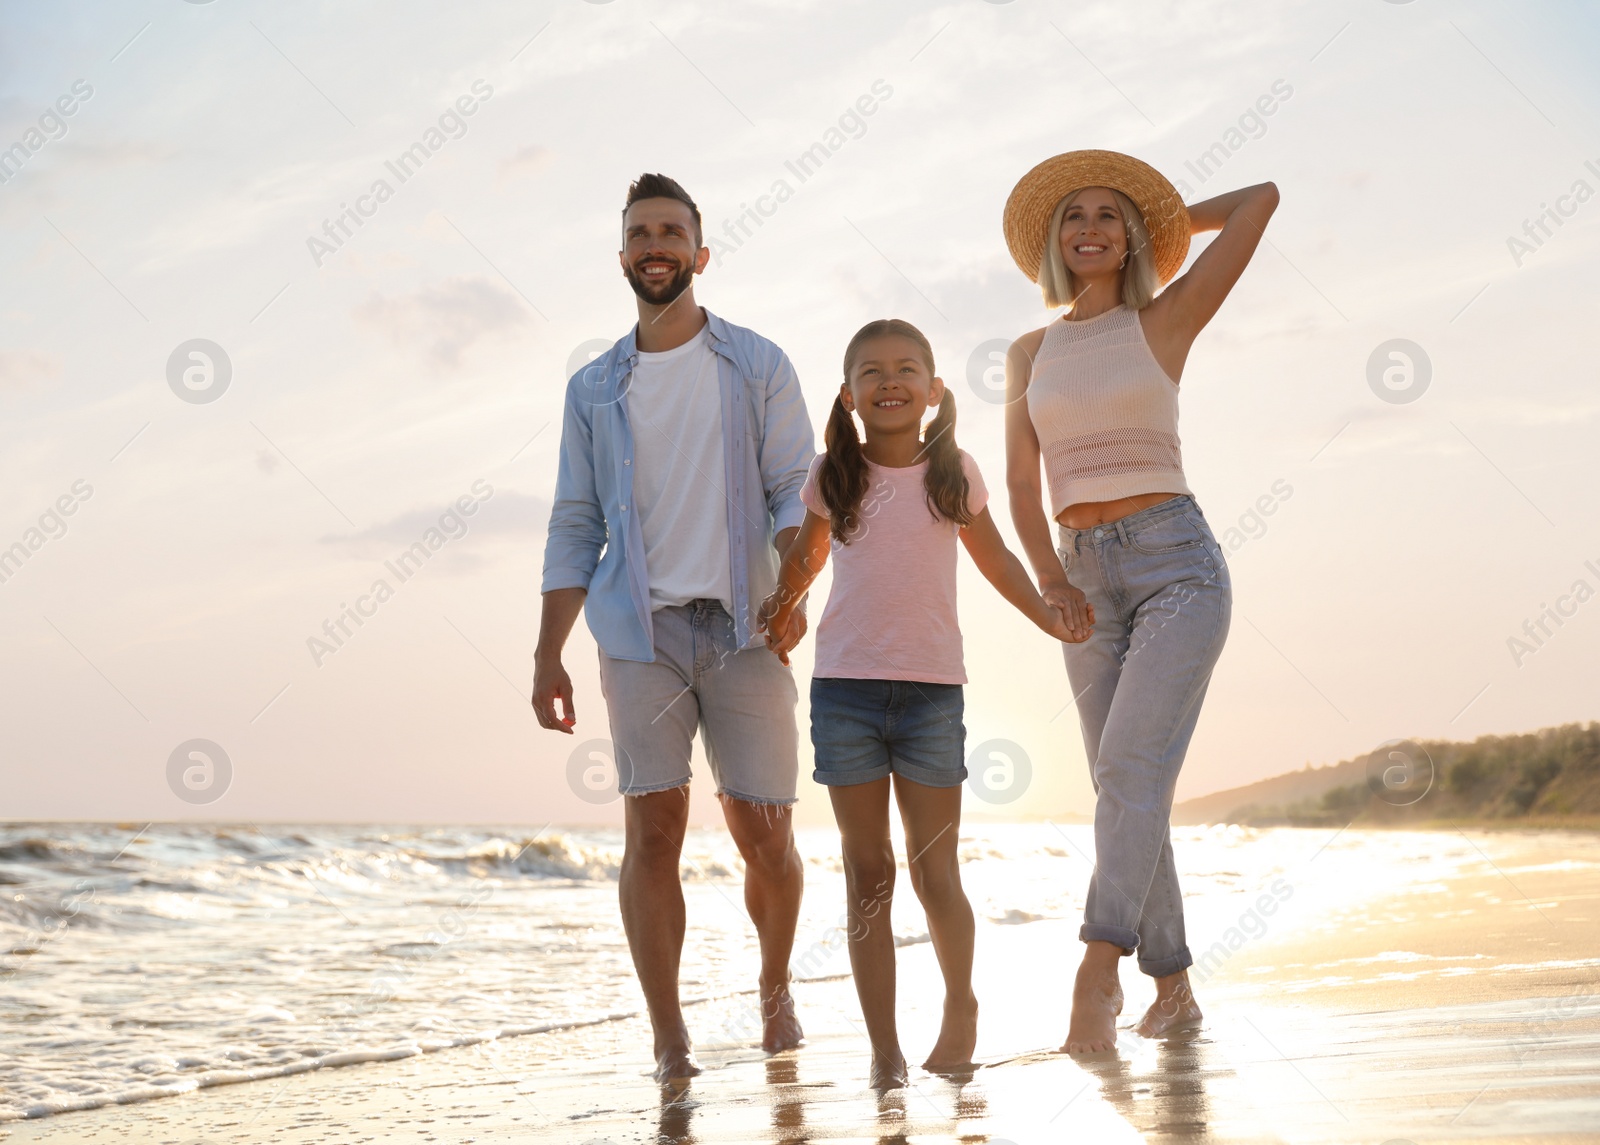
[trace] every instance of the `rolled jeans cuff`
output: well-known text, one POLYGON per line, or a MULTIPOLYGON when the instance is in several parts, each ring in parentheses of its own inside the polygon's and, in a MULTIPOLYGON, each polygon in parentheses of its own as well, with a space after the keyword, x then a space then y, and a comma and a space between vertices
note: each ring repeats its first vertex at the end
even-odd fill
POLYGON ((1109 942, 1131 953, 1139 946, 1139 935, 1135 930, 1111 924, 1084 922, 1080 928, 1080 940, 1084 942, 1095 941, 1109 942))
POLYGON ((1193 965, 1193 960, 1187 945, 1172 955, 1158 960, 1148 961, 1141 957, 1138 961, 1139 970, 1150 977, 1164 977, 1179 973, 1193 965))

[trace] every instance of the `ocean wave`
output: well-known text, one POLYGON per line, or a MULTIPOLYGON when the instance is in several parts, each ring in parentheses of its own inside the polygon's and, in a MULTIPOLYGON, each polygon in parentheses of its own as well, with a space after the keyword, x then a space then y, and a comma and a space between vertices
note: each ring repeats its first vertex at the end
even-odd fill
MULTIPOLYGON (((455 1036, 412 1039, 383 1048, 348 1048, 280 1063, 239 1069, 213 1068, 186 1075, 172 1072, 181 1066, 200 1063, 191 1058, 182 1060, 163 1055, 125 1063, 128 1068, 154 1074, 142 1082, 115 1087, 81 1097, 58 1096, 28 1101, 29 1078, 12 1078, 15 1088, 22 1091, 23 1100, 9 1108, 0 1107, 0 1123, 44 1117, 60 1113, 89 1110, 112 1105, 135 1104, 218 1086, 284 1077, 315 1070, 400 1059, 452 1048, 472 1046, 510 1038, 561 1032, 610 1024, 638 1017, 639 1011, 627 1011, 586 1020, 524 1026, 502 1026, 455 1036)), ((259 1014, 257 1020, 282 1020, 259 1014)))

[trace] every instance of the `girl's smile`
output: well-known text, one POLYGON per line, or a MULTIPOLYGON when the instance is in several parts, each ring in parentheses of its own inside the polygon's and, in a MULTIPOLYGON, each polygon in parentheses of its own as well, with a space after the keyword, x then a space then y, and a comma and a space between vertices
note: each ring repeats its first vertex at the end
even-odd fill
POLYGON ((887 334, 865 341, 857 355, 848 381, 841 388, 841 399, 846 409, 859 415, 866 431, 864 445, 868 457, 879 464, 909 465, 921 460, 921 424, 930 406, 943 401, 944 387, 942 380, 930 374, 919 346, 905 335, 887 334))

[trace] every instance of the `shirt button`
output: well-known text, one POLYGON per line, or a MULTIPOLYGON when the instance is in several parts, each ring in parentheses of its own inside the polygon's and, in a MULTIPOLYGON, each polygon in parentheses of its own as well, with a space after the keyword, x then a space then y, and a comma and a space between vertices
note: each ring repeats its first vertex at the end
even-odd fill
POLYGON ((621 512, 626 512, 628 507, 624 503, 620 508, 621 512))
POLYGON ((631 459, 625 459, 624 463, 626 467, 627 466, 631 466, 631 459))

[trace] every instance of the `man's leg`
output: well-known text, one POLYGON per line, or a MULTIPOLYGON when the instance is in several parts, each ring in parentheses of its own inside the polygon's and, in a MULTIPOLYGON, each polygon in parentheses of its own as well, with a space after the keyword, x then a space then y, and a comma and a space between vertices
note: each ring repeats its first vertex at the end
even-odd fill
POLYGON ((626 797, 625 847, 619 880, 619 897, 624 928, 653 1027, 657 1080, 664 1081, 698 1074, 680 1004, 678 974, 685 933, 685 908, 678 866, 688 817, 688 787, 626 797))
POLYGON ((727 825, 745 863, 745 905, 756 928, 762 956, 759 984, 763 1021, 763 1048, 772 1053, 798 1046, 804 1038, 788 991, 789 966, 803 887, 803 869, 792 835, 792 807, 758 803, 725 794, 721 800, 727 825))
POLYGON ((802 893, 803 868, 795 847, 792 825, 798 770, 797 690, 792 670, 762 645, 739 650, 731 617, 713 601, 694 609, 694 679, 706 751, 729 829, 746 865, 745 900, 758 934, 763 961, 759 981, 763 1018, 763 1048, 772 1053, 799 1045, 803 1037, 788 990, 789 963, 802 893))
POLYGON ((698 1073, 679 1002, 678 972, 685 931, 685 910, 679 871, 682 845, 687 824, 692 738, 700 720, 697 699, 688 685, 692 662, 689 619, 685 607, 667 607, 654 612, 655 660, 651 662, 617 660, 600 651, 600 676, 614 744, 620 790, 625 802, 625 847, 618 892, 625 932, 653 1026, 657 1079, 665 1081, 698 1073))

